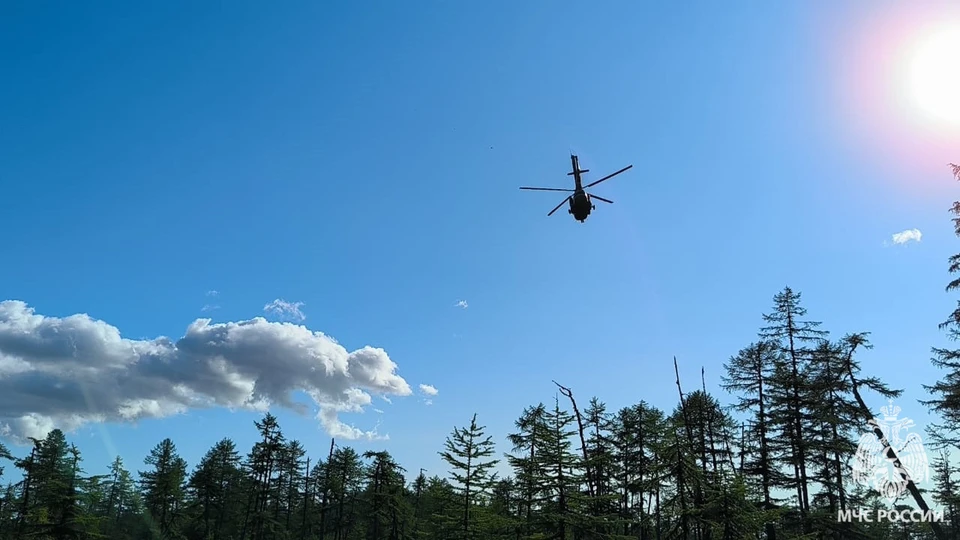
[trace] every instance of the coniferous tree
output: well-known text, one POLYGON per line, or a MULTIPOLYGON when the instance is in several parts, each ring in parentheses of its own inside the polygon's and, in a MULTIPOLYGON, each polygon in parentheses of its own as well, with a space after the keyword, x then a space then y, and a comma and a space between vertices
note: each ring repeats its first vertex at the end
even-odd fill
POLYGON ((366 507, 367 529, 366 540, 379 540, 383 539, 398 540, 405 529, 408 517, 404 496, 403 468, 398 465, 387 451, 369 452, 362 457, 373 460, 367 468, 366 507))
POLYGON ((521 530, 525 536, 532 536, 534 528, 534 513, 542 506, 544 490, 542 482, 543 474, 541 455, 543 448, 546 426, 545 421, 546 409, 542 402, 535 406, 526 408, 514 424, 517 431, 508 435, 508 440, 512 445, 512 454, 506 454, 507 462, 513 469, 520 496, 520 514, 519 518, 522 523, 521 530))
POLYGON ((248 455, 245 466, 252 477, 252 488, 248 494, 247 506, 241 537, 250 534, 251 538, 258 540, 275 536, 277 529, 278 507, 271 512, 271 503, 277 503, 280 497, 278 493, 282 488, 282 482, 278 482, 286 442, 276 417, 267 412, 262 420, 254 423, 262 439, 256 443, 248 455))
POLYGON ((809 476, 807 469, 811 451, 810 444, 805 435, 811 421, 811 407, 816 399, 809 381, 809 366, 813 348, 828 334, 818 328, 822 323, 805 319, 806 309, 801 306, 801 294, 793 291, 790 287, 786 287, 774 296, 774 310, 762 317, 769 326, 762 328, 760 337, 777 345, 781 354, 774 368, 774 383, 771 388, 771 411, 770 424, 781 436, 784 444, 772 449, 777 452, 781 461, 793 469, 793 480, 789 486, 777 486, 793 488, 797 496, 799 516, 803 527, 810 511, 809 476))
POLYGON ((620 498, 619 507, 619 520, 623 523, 622 535, 638 537, 642 540, 660 537, 661 520, 659 496, 667 487, 664 462, 657 453, 663 448, 661 443, 666 432, 665 418, 663 412, 642 401, 638 404, 618 410, 612 423, 612 436, 615 455, 618 462, 616 470, 619 477, 617 483, 620 498))
POLYGON ((193 537, 216 540, 232 537, 239 532, 235 526, 242 514, 241 500, 242 472, 240 468, 241 458, 236 449, 235 443, 230 439, 226 438, 219 441, 203 456, 187 482, 187 488, 192 500, 192 522, 190 526, 193 537))
POLYGON ((139 519, 142 508, 139 492, 131 474, 124 468, 122 457, 116 456, 109 469, 109 473, 105 476, 103 488, 105 493, 105 501, 100 514, 102 518, 102 530, 105 536, 115 538, 128 538, 143 527, 143 520, 139 519))
MULTIPOLYGON (((741 470, 747 490, 752 483, 759 492, 764 510, 771 511, 779 507, 782 501, 774 496, 774 488, 788 483, 774 456, 773 449, 778 446, 775 440, 776 432, 772 425, 772 407, 771 388, 777 366, 782 364, 780 346, 772 341, 758 341, 742 349, 725 364, 726 374, 721 380, 725 390, 738 393, 734 409, 740 412, 747 412, 750 416, 744 432, 751 444, 741 446, 741 470)), ((764 524, 766 540, 776 540, 776 525, 772 520, 764 524)))
MULTIPOLYGON (((925 385, 924 388, 932 395, 932 399, 920 401, 924 405, 928 406, 941 417, 941 423, 928 427, 928 435, 942 447, 951 447, 960 450, 960 350, 934 346, 932 364, 945 373, 934 385, 925 385)), ((939 324, 939 328, 946 331, 948 339, 952 341, 960 341, 960 299, 956 307, 947 319, 939 324)), ((949 213, 953 214, 954 234, 960 238, 960 201, 954 201, 949 213)), ((951 256, 948 260, 950 274, 960 274, 960 253, 951 256)), ((960 275, 951 280, 946 287, 947 292, 960 290, 960 275)), ((960 181, 960 165, 951 164, 952 171, 957 180, 960 181)))
POLYGON ((474 414, 468 427, 455 427, 445 443, 445 450, 439 454, 451 467, 450 474, 455 486, 461 504, 460 517, 461 538, 468 539, 482 538, 484 524, 471 517, 471 507, 484 501, 496 477, 490 471, 500 460, 492 458, 496 449, 491 437, 485 434, 485 427, 478 425, 474 414))
POLYGON ((424 500, 427 483, 427 478, 424 473, 424 469, 420 469, 419 473, 415 479, 412 486, 413 524, 410 536, 413 538, 422 538, 424 535, 424 519, 425 517, 424 508, 426 504, 424 500))
POLYGON ((539 460, 539 466, 542 472, 542 490, 544 497, 540 514, 542 531, 557 538, 565 539, 569 535, 581 532, 583 528, 584 500, 579 489, 584 483, 580 458, 573 453, 572 438, 577 432, 574 416, 561 408, 555 399, 554 407, 544 412, 544 427, 539 460))
POLYGON ((143 493, 144 510, 153 534, 161 538, 172 538, 180 535, 181 511, 185 502, 187 471, 187 464, 178 454, 172 439, 166 438, 155 446, 143 462, 153 469, 139 472, 141 488, 143 493))
MULTIPOLYGON (((14 458, 7 447, 0 441, 0 460, 14 461, 14 458)), ((4 467, 0 461, 0 479, 3 479, 4 467)))
POLYGON ((343 447, 335 450, 329 463, 331 516, 329 530, 332 534, 333 540, 346 540, 355 525, 357 513, 358 494, 363 482, 364 470, 361 456, 353 449, 349 447, 343 447))
POLYGON ((515 539, 520 536, 522 529, 520 525, 522 522, 520 518, 523 504, 520 492, 514 478, 508 477, 494 481, 491 491, 489 503, 485 507, 490 523, 487 538, 506 539, 515 539))
POLYGON ((960 538, 960 481, 957 480, 956 476, 960 470, 956 465, 951 462, 949 450, 942 450, 932 464, 934 472, 933 477, 936 484, 934 494, 934 499, 943 509, 947 523, 946 527, 952 538, 960 538))
POLYGON ((620 475, 618 469, 619 465, 614 444, 613 431, 615 425, 612 417, 607 411, 604 403, 594 396, 589 402, 583 413, 585 426, 586 458, 584 469, 590 469, 592 478, 592 494, 588 491, 584 494, 590 496, 589 513, 592 523, 588 526, 590 533, 588 537, 599 536, 606 538, 619 533, 622 529, 619 523, 620 510, 618 504, 620 499, 617 480, 620 475))

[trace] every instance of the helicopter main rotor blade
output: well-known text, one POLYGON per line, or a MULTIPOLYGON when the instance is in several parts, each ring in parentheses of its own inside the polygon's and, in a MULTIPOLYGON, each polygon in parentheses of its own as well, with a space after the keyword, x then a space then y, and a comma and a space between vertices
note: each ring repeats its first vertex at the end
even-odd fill
POLYGON ((552 210, 547 214, 547 217, 551 216, 554 213, 565 203, 569 200, 571 200, 569 196, 562 201, 552 210))
POLYGON ((534 187, 521 187, 518 189, 525 190, 551 191, 567 192, 571 192, 576 191, 571 189, 552 188, 534 187))
POLYGON ((595 199, 608 203, 612 204, 614 202, 611 200, 607 199, 597 196, 593 194, 589 194, 589 195, 591 199, 595 199))
POLYGON ((611 178, 623 172, 632 168, 632 165, 628 165, 628 166, 618 171, 591 183, 583 187, 588 188, 594 186, 611 178))

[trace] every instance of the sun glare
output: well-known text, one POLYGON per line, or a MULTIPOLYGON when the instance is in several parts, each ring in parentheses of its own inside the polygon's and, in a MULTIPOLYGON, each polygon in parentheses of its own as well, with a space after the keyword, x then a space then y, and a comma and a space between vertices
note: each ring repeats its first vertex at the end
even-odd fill
POLYGON ((931 120, 960 127, 960 23, 936 29, 921 38, 917 46, 910 56, 907 79, 909 95, 920 112, 931 120))

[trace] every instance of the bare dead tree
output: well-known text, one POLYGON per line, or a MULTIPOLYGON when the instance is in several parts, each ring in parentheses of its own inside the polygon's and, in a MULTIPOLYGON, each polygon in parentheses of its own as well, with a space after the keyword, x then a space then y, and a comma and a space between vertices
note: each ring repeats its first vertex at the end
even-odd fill
MULTIPOLYGON (((845 340, 849 346, 844 361, 847 373, 850 379, 852 391, 864 417, 869 419, 867 422, 883 447, 884 457, 891 462, 918 506, 925 514, 929 514, 931 510, 909 473, 903 466, 895 450, 891 445, 859 392, 859 386, 867 381, 858 381, 853 372, 852 361, 853 354, 858 347, 862 346, 866 349, 870 347, 864 334, 849 335, 845 340)), ((930 521, 929 523, 937 540, 947 540, 947 535, 938 522, 930 521)), ((896 396, 902 392, 886 390, 884 394, 896 396)))
POLYGON ((562 394, 570 400, 578 423, 578 428, 587 479, 588 493, 592 500, 595 495, 594 484, 591 463, 590 465, 589 454, 585 439, 582 417, 570 388, 561 385, 554 380, 554 384, 558 386, 562 394))

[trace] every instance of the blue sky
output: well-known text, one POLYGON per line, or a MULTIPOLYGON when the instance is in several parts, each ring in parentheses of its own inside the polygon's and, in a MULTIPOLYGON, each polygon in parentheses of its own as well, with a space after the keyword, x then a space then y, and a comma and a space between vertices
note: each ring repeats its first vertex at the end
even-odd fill
MULTIPOLYGON (((716 390, 724 361, 754 339, 775 293, 787 285, 801 292, 810 316, 835 334, 870 330, 875 349, 861 356, 865 371, 906 390, 903 413, 925 424, 921 385, 937 380, 928 349, 947 342, 936 326, 955 306, 946 293, 946 258, 959 249, 946 211, 958 193, 946 165, 958 131, 909 129, 891 120, 868 126, 848 78, 861 58, 855 43, 890 6, 864 3, 828 7, 805 2, 665 5, 620 1, 587 8, 572 2, 384 2, 374 5, 286 2, 267 9, 263 3, 55 3, 6 5, 0 18, 0 212, 6 225, 0 269, 0 300, 21 300, 47 318, 83 313, 110 324, 131 340, 179 339, 198 317, 222 323, 266 316, 263 307, 276 299, 300 303, 306 327, 332 336, 350 352, 368 345, 385 349, 414 395, 373 400, 363 413, 341 413, 341 420, 391 439, 349 442, 361 450, 387 447, 408 470, 445 473, 437 452, 453 426, 466 424, 475 411, 505 452, 505 436, 524 406, 555 397, 551 378, 572 387, 580 401, 597 394, 613 409, 643 400, 666 409, 676 405, 672 357, 677 356, 687 390, 697 387, 704 366, 709 390, 716 390), (545 217, 563 195, 517 191, 518 185, 567 186, 571 150, 593 179, 632 163, 633 169, 594 190, 616 204, 602 206, 582 225, 563 212, 545 217), (892 234, 917 228, 922 241, 893 246, 892 234), (430 407, 418 393, 420 383, 438 388, 430 407)), ((136 470, 151 447, 169 435, 192 466, 217 439, 229 436, 248 449, 260 414, 214 407, 156 419, 86 424, 73 434, 91 471, 101 470, 116 452, 136 470)), ((314 417, 275 407, 285 433, 319 457, 330 443, 314 417)), ((58 390, 32 387, 38 402, 58 390)), ((279 360, 261 357, 266 370, 279 360)))

